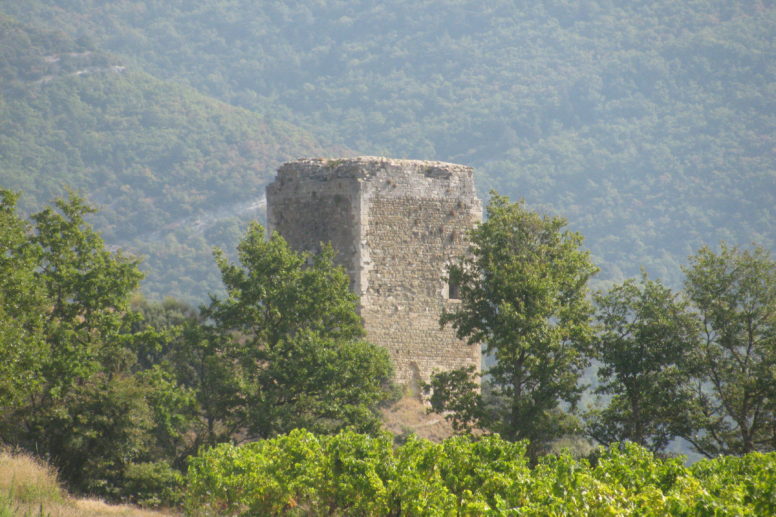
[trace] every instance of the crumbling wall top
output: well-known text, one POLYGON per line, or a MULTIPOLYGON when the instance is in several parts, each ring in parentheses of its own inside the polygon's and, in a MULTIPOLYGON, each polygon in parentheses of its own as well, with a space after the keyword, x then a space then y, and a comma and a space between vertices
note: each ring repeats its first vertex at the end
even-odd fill
POLYGON ((399 174, 407 174, 436 179, 447 179, 452 177, 463 178, 472 178, 472 168, 464 165, 434 161, 396 159, 368 156, 358 156, 360 157, 331 159, 327 158, 306 158, 283 164, 278 170, 278 178, 281 182, 289 180, 304 179, 317 179, 324 180, 336 178, 347 178, 366 179, 373 176, 399 174))

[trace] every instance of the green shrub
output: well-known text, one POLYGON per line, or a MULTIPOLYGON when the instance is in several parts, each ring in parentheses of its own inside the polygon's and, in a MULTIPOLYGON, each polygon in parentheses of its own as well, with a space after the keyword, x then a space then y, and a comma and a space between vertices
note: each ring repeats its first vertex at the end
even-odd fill
POLYGON ((165 462, 147 462, 128 465, 125 475, 125 482, 121 488, 125 497, 133 502, 142 506, 152 507, 167 506, 176 506, 182 502, 182 495, 183 475, 178 471, 165 462))
POLYGON ((193 458, 188 474, 187 507, 190 514, 249 515, 563 515, 635 515, 646 516, 679 515, 776 515, 776 453, 720 458, 685 467, 680 459, 661 459, 634 443, 622 443, 599 449, 595 465, 566 453, 544 456, 533 469, 528 466, 525 443, 510 443, 496 436, 451 438, 438 445, 412 436, 395 449, 389 436, 372 437, 348 431, 332 436, 317 436, 302 429, 276 438, 242 446, 220 445, 193 458))

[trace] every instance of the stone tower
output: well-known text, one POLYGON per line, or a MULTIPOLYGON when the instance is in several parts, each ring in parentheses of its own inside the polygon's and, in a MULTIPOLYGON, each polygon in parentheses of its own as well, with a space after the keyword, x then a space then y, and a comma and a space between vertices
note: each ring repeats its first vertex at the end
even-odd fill
POLYGON ((282 165, 275 180, 267 186, 267 218, 269 231, 277 231, 297 250, 319 251, 321 242, 331 242, 337 253, 337 260, 348 272, 353 290, 359 297, 359 310, 370 342, 383 346, 388 350, 395 364, 397 381, 405 386, 428 380, 433 370, 446 370, 469 365, 480 367, 480 347, 457 340, 451 328, 440 329, 439 318, 443 308, 456 305, 456 289, 444 280, 447 263, 467 250, 466 232, 482 219, 482 208, 475 192, 471 167, 449 163, 367 157, 341 159, 304 159, 282 165))

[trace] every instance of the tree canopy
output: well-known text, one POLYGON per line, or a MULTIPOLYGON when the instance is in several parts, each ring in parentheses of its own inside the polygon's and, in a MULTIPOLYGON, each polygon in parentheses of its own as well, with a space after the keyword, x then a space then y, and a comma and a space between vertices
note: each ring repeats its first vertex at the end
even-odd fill
POLYGON ((601 327, 594 340, 595 354, 601 364, 598 370, 599 383, 594 393, 611 397, 605 408, 588 414, 588 431, 598 441, 605 444, 629 440, 656 452, 662 452, 674 438, 687 430, 684 416, 691 397, 688 382, 693 367, 690 363, 690 357, 699 344, 700 326, 696 316, 682 297, 644 274, 639 281, 629 280, 595 296, 596 317, 601 327))
MULTIPOLYGON (((448 268, 449 281, 459 286, 460 305, 442 315, 440 323, 452 325, 458 337, 472 344, 481 342, 485 353, 493 357, 493 365, 483 371, 492 395, 501 401, 496 413, 486 425, 512 440, 528 438, 537 446, 563 434, 569 428, 559 415, 559 405, 563 402, 575 404, 582 390, 578 382, 582 370, 589 364, 589 348, 592 336, 590 321, 592 308, 586 294, 586 283, 596 270, 587 252, 581 249, 581 235, 563 229, 567 222, 561 218, 539 215, 526 209, 522 202, 512 203, 505 197, 493 194, 487 208, 487 219, 470 232, 471 245, 467 255, 448 268)), ((442 398, 435 410, 443 411, 449 409, 442 398)))
POLYGON ((70 489, 151 504, 176 504, 187 458, 205 444, 269 437, 301 426, 326 434, 347 427, 374 433, 379 427, 378 406, 392 396, 392 366, 386 351, 361 340, 363 332, 345 271, 333 265, 331 248, 316 256, 292 251, 278 234, 266 241, 261 226, 252 225, 239 246, 240 265, 231 264, 222 252, 216 253, 228 296, 198 310, 172 299, 156 304, 134 298, 141 276, 136 259, 108 249, 84 217, 95 210, 74 194, 25 219, 17 214, 16 194, 2 189, 0 199, 0 441, 42 455, 52 462, 70 489))
POLYGON ((718 253, 705 246, 691 257, 689 266, 685 270, 687 276, 685 285, 688 295, 697 309, 702 323, 701 343, 693 355, 698 374, 695 391, 697 405, 693 423, 697 431, 688 438, 697 450, 708 456, 723 454, 741 454, 756 450, 776 450, 776 308, 776 263, 767 251, 761 247, 745 250, 723 244, 718 253))

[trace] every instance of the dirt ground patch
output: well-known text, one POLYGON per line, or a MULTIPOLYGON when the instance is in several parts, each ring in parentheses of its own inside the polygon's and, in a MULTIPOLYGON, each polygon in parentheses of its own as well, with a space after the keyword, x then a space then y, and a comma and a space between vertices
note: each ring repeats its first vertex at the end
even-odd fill
POLYGON ((413 433, 420 437, 436 442, 440 442, 453 434, 453 429, 441 414, 427 414, 427 406, 416 397, 406 396, 393 405, 383 410, 382 415, 385 426, 389 431, 396 435, 404 435, 413 433))

